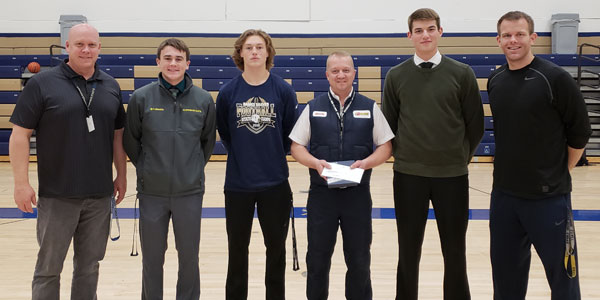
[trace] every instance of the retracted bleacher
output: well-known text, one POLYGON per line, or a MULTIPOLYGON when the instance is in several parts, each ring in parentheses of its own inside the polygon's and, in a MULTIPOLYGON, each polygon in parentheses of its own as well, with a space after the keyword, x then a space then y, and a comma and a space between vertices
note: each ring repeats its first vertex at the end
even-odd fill
MULTIPOLYGON (((299 113, 305 106, 307 101, 327 91, 329 86, 325 76, 326 55, 279 55, 275 57, 273 72, 288 81, 296 91, 299 103, 299 113)), ((25 68, 30 61, 37 61, 43 69, 49 67, 52 58, 48 55, 0 55, 0 155, 8 155, 8 139, 12 126, 8 121, 20 92, 23 82, 32 75, 25 68)), ((101 69, 116 78, 121 87, 124 104, 126 104, 134 90, 156 80, 158 72, 154 55, 138 55, 134 54, 120 55, 100 55, 98 62, 101 69)), ((493 131, 493 123, 486 90, 487 78, 491 72, 504 63, 506 58, 501 54, 471 54, 467 55, 451 54, 450 57, 470 65, 474 70, 480 90, 485 114, 485 133, 483 139, 476 152, 475 161, 491 161, 495 151, 493 131)), ((380 103, 384 79, 390 68, 413 56, 410 55, 354 55, 354 59, 357 75, 353 84, 356 90, 380 103)), ((191 67, 187 70, 194 80, 195 84, 209 91, 215 100, 221 86, 240 73, 229 55, 191 55, 191 67)), ((571 71, 579 63, 577 55, 558 55, 542 54, 541 56, 571 71)), ((218 142, 213 154, 226 154, 223 146, 218 142)), ((584 63, 591 66, 600 66, 600 62, 592 60, 584 63)), ((600 125, 594 124, 594 132, 600 132, 600 125)))

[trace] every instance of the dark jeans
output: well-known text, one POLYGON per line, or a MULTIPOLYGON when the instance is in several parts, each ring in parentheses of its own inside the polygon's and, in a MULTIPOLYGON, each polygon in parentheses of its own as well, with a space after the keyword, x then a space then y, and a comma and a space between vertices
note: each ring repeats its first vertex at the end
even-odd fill
POLYGON ((259 192, 241 192, 225 191, 226 226, 228 238, 228 268, 226 284, 226 300, 232 300, 247 299, 248 289, 248 251, 255 208, 256 207, 258 217, 264 238, 264 242, 266 249, 266 269, 265 280, 267 300, 285 300, 285 274, 286 258, 285 243, 287 235, 292 203, 292 193, 287 179, 284 183, 259 192))
MULTIPOLYGON (((509 195, 494 188, 491 198, 490 217, 491 257, 495 300, 524 300, 526 295, 531 256, 532 243, 542 262, 551 291, 551 300, 577 300, 581 299, 578 276, 569 279, 564 264, 566 227, 569 222, 569 212, 571 208, 570 193, 542 199, 526 199, 509 195)), ((575 257, 578 250, 575 246, 575 257)))
POLYGON ((110 208, 110 197, 89 199, 72 199, 40 197, 38 201, 37 238, 40 246, 32 284, 32 300, 58 300, 60 296, 60 276, 65 258, 72 239, 74 252, 73 263, 73 273, 71 289, 71 299, 94 300, 96 296, 99 268, 99 263, 104 257, 109 234, 110 208))
POLYGON ((328 187, 312 185, 309 194, 307 207, 308 239, 307 267, 308 271, 307 286, 307 299, 312 300, 323 300, 328 298, 329 276, 332 255, 335 247, 338 227, 342 230, 344 256, 347 268, 345 280, 345 293, 346 299, 363 300, 372 300, 372 291, 370 275, 370 248, 372 240, 372 202, 369 185, 363 185, 341 189, 329 189, 328 187))
POLYGON ((203 193, 178 197, 166 197, 152 196, 139 194, 140 206, 140 234, 143 270, 142 275, 142 300, 153 299, 158 300, 163 299, 163 268, 167 246, 167 239, 169 222, 172 218, 175 241, 178 257, 178 275, 176 291, 176 300, 183 300, 200 299, 199 252, 203 193))
POLYGON ((434 209, 444 261, 444 274, 443 291, 445 300, 470 300, 470 293, 466 269, 466 236, 469 208, 468 175, 444 178, 434 178, 409 175, 394 171, 394 202, 398 234, 399 254, 397 273, 397 285, 396 300, 418 300, 418 290, 419 265, 430 200, 434 209))

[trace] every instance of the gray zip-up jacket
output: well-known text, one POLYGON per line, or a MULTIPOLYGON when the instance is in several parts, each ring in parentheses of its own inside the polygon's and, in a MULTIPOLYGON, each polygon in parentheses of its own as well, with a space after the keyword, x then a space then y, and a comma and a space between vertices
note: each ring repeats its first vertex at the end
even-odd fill
POLYGON ((131 97, 127 109, 127 120, 123 141, 125 150, 136 168, 138 193, 149 195, 172 197, 190 195, 204 192, 204 167, 211 155, 215 144, 216 134, 216 127, 215 106, 211 95, 206 91, 193 85, 191 76, 185 73, 186 89, 175 98, 171 93, 161 82, 160 78, 154 82, 136 90, 131 97))

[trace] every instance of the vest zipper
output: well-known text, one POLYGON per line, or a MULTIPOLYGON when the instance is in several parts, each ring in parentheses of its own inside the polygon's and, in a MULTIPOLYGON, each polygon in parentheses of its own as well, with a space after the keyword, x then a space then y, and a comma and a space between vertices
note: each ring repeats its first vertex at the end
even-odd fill
MULTIPOLYGON (((339 121, 340 119, 340 148, 339 159, 340 161, 343 160, 343 140, 344 122, 344 115, 340 116, 339 121)), ((340 105, 340 110, 341 112, 342 108, 340 105)))

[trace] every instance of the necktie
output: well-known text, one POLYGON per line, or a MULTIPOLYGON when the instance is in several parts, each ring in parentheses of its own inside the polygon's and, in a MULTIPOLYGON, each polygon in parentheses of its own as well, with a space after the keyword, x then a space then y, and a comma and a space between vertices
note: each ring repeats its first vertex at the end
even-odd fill
POLYGON ((432 68, 434 64, 431 62, 423 62, 419 64, 420 67, 426 69, 430 69, 432 68))
POLYGON ((177 98, 177 96, 179 92, 180 91, 176 88, 173 88, 169 89, 169 90, 174 98, 177 98))

